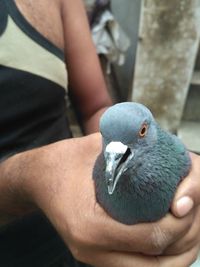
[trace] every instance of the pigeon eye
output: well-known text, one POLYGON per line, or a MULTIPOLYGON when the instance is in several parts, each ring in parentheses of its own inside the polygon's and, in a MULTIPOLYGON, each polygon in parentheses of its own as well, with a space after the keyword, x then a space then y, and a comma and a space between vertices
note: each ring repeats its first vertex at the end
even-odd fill
POLYGON ((145 124, 143 124, 139 132, 139 136, 142 137, 144 137, 146 135, 147 131, 147 125, 145 124))

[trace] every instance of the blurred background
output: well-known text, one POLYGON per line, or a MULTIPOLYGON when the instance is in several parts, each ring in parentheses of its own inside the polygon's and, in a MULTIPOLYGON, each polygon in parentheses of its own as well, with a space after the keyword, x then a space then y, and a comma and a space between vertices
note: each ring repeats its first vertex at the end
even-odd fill
MULTIPOLYGON (((163 128, 179 136, 188 148, 196 153, 200 153, 200 44, 200 0, 170 0, 166 1, 152 0, 84 0, 87 12, 92 34, 101 63, 109 91, 113 98, 113 102, 132 101, 139 102, 145 104, 152 112, 163 128)), ((200 267, 200 258, 192 267, 200 267)), ((75 132, 79 134, 75 127, 75 132)))
POLYGON ((164 128, 178 135, 190 150, 200 153, 200 50, 199 46, 200 34, 200 0, 171 0, 167 1, 151 0, 124 0, 123 2, 119 0, 84 0, 91 28, 91 32, 96 46, 110 93, 112 95, 114 102, 131 101, 136 101, 144 104, 151 110, 155 117, 164 128))

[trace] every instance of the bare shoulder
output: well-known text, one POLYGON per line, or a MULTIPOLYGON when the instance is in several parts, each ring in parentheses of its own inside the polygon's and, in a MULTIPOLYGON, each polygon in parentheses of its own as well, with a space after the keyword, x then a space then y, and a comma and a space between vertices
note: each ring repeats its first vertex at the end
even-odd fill
POLYGON ((20 11, 29 22, 32 26, 33 26, 43 35, 57 46, 62 49, 64 48, 63 33, 62 21, 61 16, 61 4, 62 0, 15 0, 16 4, 20 11))

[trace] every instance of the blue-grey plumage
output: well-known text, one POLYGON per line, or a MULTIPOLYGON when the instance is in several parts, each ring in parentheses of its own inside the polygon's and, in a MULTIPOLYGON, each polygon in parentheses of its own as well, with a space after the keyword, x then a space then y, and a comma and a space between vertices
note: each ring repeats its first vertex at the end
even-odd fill
POLYGON ((133 224, 141 222, 146 222, 155 221, 163 217, 169 211, 172 200, 179 183, 189 172, 191 165, 189 153, 183 144, 176 136, 169 133, 160 128, 149 110, 144 106, 138 103, 128 102, 113 105, 104 113, 100 121, 100 129, 103 140, 103 147, 102 152, 97 159, 94 167, 93 176, 95 187, 97 200, 107 213, 115 219, 126 224, 133 224))

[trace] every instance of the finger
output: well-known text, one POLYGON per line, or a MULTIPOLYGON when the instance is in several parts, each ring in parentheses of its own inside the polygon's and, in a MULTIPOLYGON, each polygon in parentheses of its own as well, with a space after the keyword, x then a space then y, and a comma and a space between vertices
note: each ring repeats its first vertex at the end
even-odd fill
POLYGON ((182 217, 186 215, 193 207, 194 206, 196 206, 200 204, 200 157, 193 153, 190 153, 191 158, 192 162, 192 166, 191 170, 189 174, 180 184, 174 198, 171 209, 174 215, 178 217, 182 217))
POLYGON ((195 214, 194 221, 191 227, 187 233, 182 237, 174 243, 167 248, 164 253, 166 255, 175 255, 183 253, 189 250, 197 244, 200 243, 200 207, 197 207, 195 210, 195 214))
POLYGON ((90 263, 91 265, 96 267, 100 267, 104 266, 109 267, 155 267, 161 267, 157 265, 157 261, 156 257, 150 256, 145 256, 141 254, 131 253, 127 253, 109 252, 105 252, 107 253, 102 253, 97 255, 96 254, 94 258, 90 263))
POLYGON ((192 248, 192 249, 188 251, 183 254, 178 255, 174 256, 158 256, 157 259, 159 263, 157 266, 158 267, 188 267, 197 260, 198 255, 199 251, 199 245, 196 246, 192 248))
POLYGON ((192 223, 193 218, 193 214, 189 214, 189 215, 181 219, 177 218, 170 214, 168 214, 158 222, 150 223, 143 223, 130 226, 124 225, 115 221, 107 215, 105 213, 97 204, 96 211, 94 212, 98 212, 98 216, 93 216, 94 220, 98 217, 98 222, 94 221, 94 226, 96 225, 98 229, 104 229, 103 233, 97 234, 98 244, 103 248, 112 249, 116 251, 123 251, 140 252, 148 254, 158 254, 162 253, 165 248, 177 240, 188 231, 192 223), (99 215, 102 211, 102 216, 99 215))
POLYGON ((89 263, 93 266, 98 267, 106 266, 107 267, 159 267, 188 267, 197 259, 199 250, 199 246, 197 246, 183 254, 174 256, 146 256, 141 254, 135 253, 112 252, 102 252, 97 251, 93 253, 89 253, 85 257, 79 258, 80 261, 89 263))

